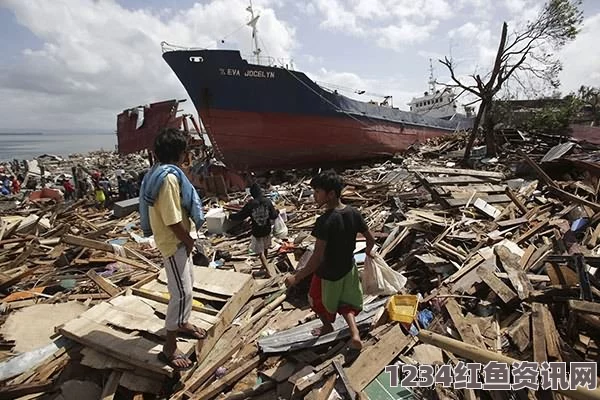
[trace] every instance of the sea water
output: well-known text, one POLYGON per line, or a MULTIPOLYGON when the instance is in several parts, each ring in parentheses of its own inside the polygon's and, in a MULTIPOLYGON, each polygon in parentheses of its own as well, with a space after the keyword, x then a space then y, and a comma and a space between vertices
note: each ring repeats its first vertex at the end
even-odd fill
POLYGON ((62 156, 67 156, 74 153, 82 153, 99 150, 115 150, 117 142, 117 138, 115 133, 64 133, 32 132, 0 132, 0 161, 9 161, 15 159, 31 159, 44 154, 52 154, 62 156))

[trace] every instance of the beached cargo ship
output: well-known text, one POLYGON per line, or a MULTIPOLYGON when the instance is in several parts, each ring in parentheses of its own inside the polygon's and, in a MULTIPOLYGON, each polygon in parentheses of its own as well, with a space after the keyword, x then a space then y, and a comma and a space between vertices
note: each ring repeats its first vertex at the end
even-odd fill
MULTIPOLYGON (((249 62, 236 50, 181 49, 163 43, 163 57, 182 83, 194 104, 215 150, 215 155, 229 167, 245 170, 317 166, 339 162, 366 160, 389 156, 404 150, 416 142, 468 128, 471 123, 470 119, 457 117, 444 119, 398 109, 386 104, 358 101, 317 84, 303 73, 284 66, 262 65, 259 50, 255 51, 256 63, 249 62)), ((248 23, 255 29, 256 17, 253 24, 248 23)))

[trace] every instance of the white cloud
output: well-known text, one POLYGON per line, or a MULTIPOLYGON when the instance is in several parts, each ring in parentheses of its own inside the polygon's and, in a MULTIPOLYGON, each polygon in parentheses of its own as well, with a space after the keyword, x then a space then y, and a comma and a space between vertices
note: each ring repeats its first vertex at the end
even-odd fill
POLYGON ((423 90, 408 91, 405 89, 411 85, 407 80, 392 77, 382 78, 365 78, 355 73, 331 70, 322 68, 315 72, 306 72, 308 76, 319 84, 331 90, 337 90, 341 94, 348 97, 365 102, 370 101, 382 102, 384 96, 392 96, 393 105, 401 109, 407 109, 406 104, 414 97, 422 95, 423 90), (362 94, 356 93, 356 91, 366 91, 362 94))
POLYGON ((309 16, 312 16, 316 14, 316 9, 314 4, 312 3, 311 3, 300 2, 295 4, 295 5, 300 12, 309 16))
POLYGON ((525 0, 504 0, 504 5, 512 14, 516 14, 520 13, 524 10, 527 5, 527 1, 525 0))
MULTIPOLYGON (((351 35, 375 40, 378 46, 388 49, 403 50, 408 45, 416 44, 428 39, 442 21, 449 20, 456 16, 458 10, 447 0, 352 0, 348 1, 336 0, 313 0, 312 2, 319 11, 321 16, 321 27, 326 30, 342 32, 351 35)), ((465 2, 463 6, 473 6, 472 2, 465 2)))
MULTIPOLYGON (((91 126, 114 129, 117 113, 125 108, 155 101, 187 97, 182 85, 161 57, 160 41, 191 47, 216 47, 218 40, 224 37, 239 44, 244 53, 250 53, 250 28, 243 25, 249 20, 246 0, 216 0, 174 12, 125 9, 112 0, 57 0, 50 2, 43 0, 4 0, 1 5, 12 11, 19 22, 44 42, 40 49, 24 49, 21 60, 13 64, 0 64, 0 109, 3 127, 20 127, 26 122, 29 128, 41 129, 53 125, 81 128, 91 126)), ((275 57, 289 58, 295 45, 294 31, 278 18, 271 5, 278 1, 258 1, 254 3, 261 16, 258 28, 265 47, 262 52, 275 57)), ((192 112, 192 104, 187 102, 185 111, 192 112)))
POLYGON ((468 22, 455 29, 449 30, 448 35, 452 38, 457 37, 461 39, 476 39, 481 30, 481 27, 471 22, 468 22))
POLYGON ((585 19, 583 27, 581 31, 575 40, 564 47, 560 54, 564 68, 560 76, 561 82, 561 89, 565 94, 571 91, 575 91, 582 85, 600 87, 600 54, 597 50, 597 43, 600 36, 600 13, 585 19))
POLYGON ((404 45, 408 45, 425 41, 430 37, 432 32, 436 29, 439 23, 436 19, 425 25, 416 25, 409 22, 403 23, 398 26, 392 25, 379 29, 377 43, 380 47, 397 50, 401 50, 404 45))
POLYGON ((343 31, 355 35, 360 35, 364 34, 364 29, 358 26, 357 17, 358 17, 354 12, 347 10, 345 6, 338 0, 315 0, 313 3, 323 17, 321 24, 321 27, 326 29, 343 31))

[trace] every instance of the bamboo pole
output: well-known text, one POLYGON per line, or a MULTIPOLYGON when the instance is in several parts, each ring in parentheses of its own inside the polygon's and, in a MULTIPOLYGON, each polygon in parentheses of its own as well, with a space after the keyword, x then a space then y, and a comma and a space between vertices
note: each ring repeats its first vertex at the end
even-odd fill
MULTIPOLYGON (((453 353, 458 356, 463 357, 476 362, 485 363, 492 361, 507 363, 509 366, 516 362, 520 361, 510 357, 475 346, 447 337, 426 330, 422 330, 417 336, 419 340, 424 343, 433 345, 453 353)), ((579 387, 575 390, 563 390, 559 388, 558 392, 577 400, 600 400, 600 389, 589 390, 585 388, 579 387)))

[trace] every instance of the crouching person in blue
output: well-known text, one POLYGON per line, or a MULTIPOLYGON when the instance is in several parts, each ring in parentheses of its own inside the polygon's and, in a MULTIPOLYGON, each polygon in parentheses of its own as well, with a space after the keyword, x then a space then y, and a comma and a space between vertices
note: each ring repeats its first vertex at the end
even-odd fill
POLYGON ((196 242, 190 235, 191 226, 190 218, 194 223, 197 230, 204 222, 201 200, 193 186, 179 166, 183 161, 187 144, 185 135, 181 131, 170 128, 162 131, 156 138, 154 145, 154 153, 158 161, 148 172, 143 179, 140 192, 140 206, 141 226, 145 236, 153 235, 156 245, 164 258, 164 267, 166 272, 168 290, 170 296, 166 316, 167 337, 162 351, 159 355, 159 359, 177 370, 188 369, 193 363, 177 349, 177 334, 184 333, 200 340, 206 338, 206 331, 189 323, 192 307, 193 274, 192 251, 196 242))

